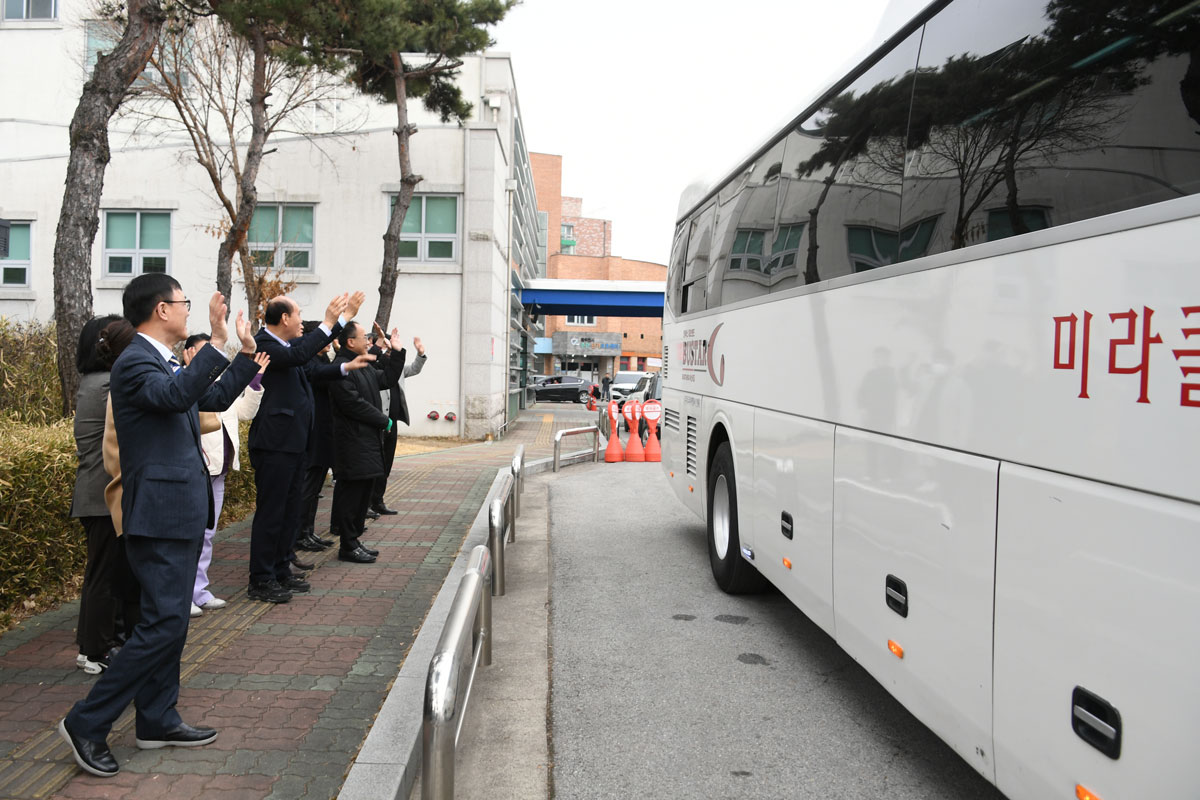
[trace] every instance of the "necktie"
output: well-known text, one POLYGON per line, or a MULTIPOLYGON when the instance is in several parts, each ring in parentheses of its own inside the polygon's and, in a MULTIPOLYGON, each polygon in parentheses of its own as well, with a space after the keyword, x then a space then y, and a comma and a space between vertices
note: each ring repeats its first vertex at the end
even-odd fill
POLYGON ((176 374, 182 369, 182 366, 175 356, 171 355, 168 360, 168 363, 173 373, 176 374))

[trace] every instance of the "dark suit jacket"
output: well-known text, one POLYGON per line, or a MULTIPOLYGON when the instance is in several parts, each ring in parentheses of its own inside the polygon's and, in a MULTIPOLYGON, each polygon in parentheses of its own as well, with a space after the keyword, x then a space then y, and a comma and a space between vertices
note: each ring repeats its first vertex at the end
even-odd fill
MULTIPOLYGON (((390 418, 406 425, 411 424, 404 386, 404 379, 419 373, 423 367, 427 358, 424 354, 419 354, 414 360, 406 365, 399 379, 394 383, 384 387, 390 394, 388 414, 390 418)), ((378 358, 382 358, 383 352, 380 348, 372 346, 368 351, 378 358)), ((382 362, 377 361, 375 367, 382 370, 382 362)))
POLYGON ((312 387, 314 403, 314 427, 308 448, 308 467, 332 467, 334 463, 332 411, 329 396, 330 383, 343 378, 339 368, 331 364, 328 357, 317 354, 305 366, 305 373, 312 387))
POLYGON ((257 333, 255 339, 259 352, 267 353, 272 359, 262 379, 264 393, 259 410, 250 427, 248 443, 251 449, 264 449, 297 454, 306 452, 313 425, 313 413, 314 403, 312 389, 304 367, 342 328, 337 323, 328 335, 318 328, 307 334, 292 340, 286 348, 264 328, 257 333))
MULTIPOLYGON (((402 349, 391 353, 383 361, 383 370, 367 368, 348 373, 345 380, 330 385, 330 398, 333 412, 335 471, 338 479, 359 480, 376 478, 384 474, 382 455, 383 434, 390 417, 382 412, 380 390, 395 382, 403 371, 406 352, 402 349)), ((333 363, 339 364, 348 360, 355 354, 343 351, 333 363)))
POLYGON ((252 359, 238 355, 231 363, 209 343, 202 347, 188 367, 175 375, 158 351, 142 335, 137 335, 115 363, 111 373, 110 389, 123 483, 122 510, 125 535, 175 539, 200 539, 213 521, 211 486, 201 447, 198 410, 220 411, 229 407, 259 369, 252 359), (227 370, 226 379, 215 382, 227 370))

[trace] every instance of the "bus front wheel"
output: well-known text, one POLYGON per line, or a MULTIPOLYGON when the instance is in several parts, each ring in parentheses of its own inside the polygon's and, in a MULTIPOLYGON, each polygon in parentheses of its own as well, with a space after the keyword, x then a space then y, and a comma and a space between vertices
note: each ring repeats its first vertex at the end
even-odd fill
POLYGON ((712 572, 718 587, 728 594, 740 594, 761 591, 765 586, 765 581, 760 573, 742 557, 738 530, 737 495, 733 459, 728 442, 719 445, 709 470, 708 480, 707 515, 708 548, 712 572))

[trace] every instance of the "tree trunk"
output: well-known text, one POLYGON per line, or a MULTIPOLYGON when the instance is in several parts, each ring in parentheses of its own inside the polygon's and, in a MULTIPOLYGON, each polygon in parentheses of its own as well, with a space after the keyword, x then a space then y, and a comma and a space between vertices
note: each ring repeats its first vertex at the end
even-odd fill
POLYGON ((253 333, 257 333, 260 327, 259 311, 262 301, 259 285, 259 275, 252 262, 247 241, 243 239, 239 251, 243 278, 248 307, 247 317, 250 321, 253 333))
POLYGON ((79 333, 93 313, 91 253, 99 222, 98 215, 105 170, 110 159, 107 124, 127 94, 129 87, 144 69, 158 40, 165 16, 159 0, 128 0, 128 25, 111 54, 99 56, 91 78, 85 84, 70 126, 70 153, 54 251, 54 300, 59 377, 61 382, 64 416, 73 413, 79 377, 75 368, 79 333))
POLYGON ((250 105, 251 111, 252 133, 239 183, 238 207, 230 228, 218 251, 217 289, 228 298, 232 290, 232 258, 235 251, 241 253, 249 317, 256 318, 253 326, 257 327, 257 284, 248 280, 255 268, 250 260, 246 237, 257 203, 256 177, 262 160, 267 134, 267 102, 266 73, 267 45, 261 28, 255 28, 250 39, 253 55, 253 72, 250 105))
POLYGON ((821 208, 826 201, 829 193, 836 180, 838 172, 851 153, 854 148, 854 140, 850 140, 844 147, 834 163, 828 176, 823 182, 824 188, 814 207, 809 211, 808 238, 808 244, 806 260, 806 267, 804 276, 806 285, 815 283, 820 280, 817 260, 817 252, 819 248, 817 239, 818 219, 821 208))
POLYGON ((1027 109, 1022 108, 1013 120, 1013 129, 1005 150, 1003 161, 1004 166, 1003 171, 1006 188, 1006 209, 1013 235, 1028 233, 1029 229, 1020 211, 1016 175, 1017 163, 1017 152, 1021 142, 1020 133, 1027 109))
POLYGON ((398 272, 400 232, 417 185, 423 177, 413 174, 410 158, 410 137, 415 131, 415 126, 409 126, 407 115, 407 98, 406 77, 403 64, 398 53, 392 53, 392 61, 396 92, 398 152, 401 175, 401 190, 392 208, 387 229, 383 237, 384 251, 379 289, 379 304, 375 321, 383 330, 387 329, 395 294, 398 272))

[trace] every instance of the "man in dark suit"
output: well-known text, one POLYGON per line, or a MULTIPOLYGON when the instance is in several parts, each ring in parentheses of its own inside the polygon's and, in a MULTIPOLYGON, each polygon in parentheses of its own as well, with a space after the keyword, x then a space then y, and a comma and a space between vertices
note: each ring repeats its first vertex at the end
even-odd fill
MULTIPOLYGON (((355 563, 373 563, 378 553, 364 546, 359 538, 363 531, 366 513, 375 479, 383 474, 383 433, 395 426, 395 421, 383 413, 380 392, 386 386, 393 385, 403 372, 405 356, 397 331, 392 331, 391 351, 382 362, 383 370, 368 369, 359 371, 330 387, 330 398, 333 415, 335 473, 337 477, 331 511, 331 531, 340 538, 339 560, 355 563)), ((335 363, 345 363, 354 358, 367 356, 368 331, 355 323, 348 323, 339 336, 340 351, 335 363)))
MULTIPOLYGON (((396 424, 384 434, 383 473, 374 483, 370 506, 367 514, 368 518, 377 518, 381 515, 393 515, 398 513, 386 506, 384 495, 395 457, 399 423, 410 425, 410 419, 405 390, 405 380, 420 373, 427 360, 425 349, 420 337, 414 337, 413 342, 417 355, 413 361, 406 364, 400 378, 393 384, 385 388, 389 393, 387 414, 396 424)), ((379 358, 385 353, 389 345, 382 329, 375 323, 376 338, 369 352, 379 358)), ((376 361, 376 369, 382 368, 381 362, 376 361)))
MULTIPOLYGON (((331 381, 322 377, 332 358, 328 353, 330 346, 325 347, 305 365, 306 374, 312 386, 314 398, 314 426, 309 441, 302 499, 301 527, 296 547, 303 550, 320 551, 333 544, 332 540, 321 539, 315 532, 315 519, 320 493, 333 463, 333 432, 329 393, 331 381)), ((303 324, 306 333, 317 327, 317 321, 309 320, 303 324)), ((300 562, 293 558, 293 564, 300 566, 300 562)))
POLYGON ((177 712, 180 660, 190 617, 191 589, 205 529, 213 524, 213 497, 201 446, 198 410, 219 411, 228 408, 257 372, 250 328, 239 313, 236 324, 243 350, 230 364, 222 352, 227 339, 226 306, 219 292, 209 302, 212 338, 183 370, 169 349, 186 338, 189 303, 176 280, 165 274, 144 274, 132 280, 123 291, 124 315, 139 333, 112 366, 110 390, 124 488, 122 506, 125 549, 130 568, 142 588, 141 621, 86 698, 75 705, 59 725, 59 732, 71 747, 76 761, 84 770, 101 777, 115 776, 120 768, 105 742, 112 725, 132 700, 136 706, 135 731, 139 749, 205 745, 217 739, 216 730, 187 726, 177 712))
MULTIPOLYGON (((301 337, 303 321, 300 308, 290 297, 275 297, 266 306, 264 327, 254 336, 259 351, 270 355, 271 364, 263 375, 264 396, 249 432, 250 461, 255 470, 256 506, 251 533, 248 598, 277 604, 290 601, 293 593, 310 591, 309 583, 291 571, 289 556, 293 550, 300 522, 306 455, 313 426, 313 392, 304 366, 354 317, 365 297, 362 292, 336 297, 327 307, 322 325, 301 337)), ((319 370, 341 375, 368 366, 372 358, 368 357, 338 365, 327 365, 319 370)))

